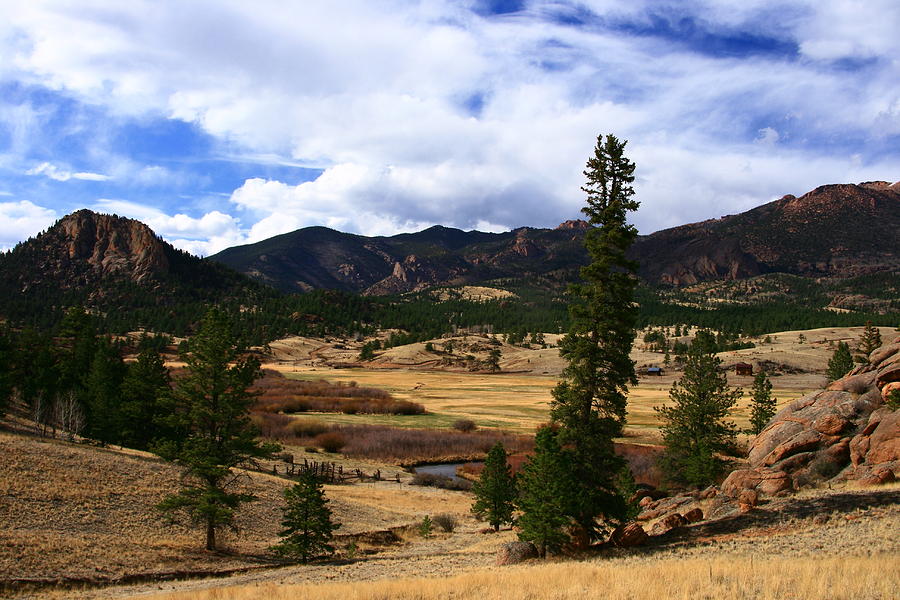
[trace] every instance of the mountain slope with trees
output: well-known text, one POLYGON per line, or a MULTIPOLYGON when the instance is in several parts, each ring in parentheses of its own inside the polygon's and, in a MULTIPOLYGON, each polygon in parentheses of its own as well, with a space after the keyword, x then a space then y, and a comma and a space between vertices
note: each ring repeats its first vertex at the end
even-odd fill
MULTIPOLYGON (((637 238, 628 256, 640 263, 639 275, 650 285, 689 285, 704 281, 739 280, 774 272, 810 277, 848 278, 882 272, 896 272, 900 264, 896 235, 900 222, 900 183, 871 182, 821 186, 798 198, 790 195, 740 214, 671 228, 637 238)), ((568 283, 588 261, 582 240, 589 226, 582 221, 568 221, 554 229, 521 228, 503 233, 468 232, 436 226, 414 234, 370 238, 317 227, 302 229, 260 242, 226 250, 210 258, 283 290, 292 291, 326 288, 373 294, 401 293, 441 285, 461 285, 503 280, 538 280, 543 286, 568 283)))

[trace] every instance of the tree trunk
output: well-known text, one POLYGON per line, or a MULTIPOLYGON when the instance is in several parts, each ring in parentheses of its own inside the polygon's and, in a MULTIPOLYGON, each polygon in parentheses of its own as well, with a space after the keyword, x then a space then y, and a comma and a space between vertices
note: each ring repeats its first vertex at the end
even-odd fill
POLYGON ((216 549, 215 540, 215 526, 212 519, 208 519, 207 522, 206 545, 206 549, 209 551, 213 551, 216 549))

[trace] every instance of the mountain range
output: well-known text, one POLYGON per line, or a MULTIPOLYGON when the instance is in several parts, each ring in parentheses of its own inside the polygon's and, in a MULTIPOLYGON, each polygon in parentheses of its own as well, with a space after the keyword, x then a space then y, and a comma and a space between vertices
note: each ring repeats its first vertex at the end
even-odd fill
MULTIPOLYGON (((253 244, 231 248, 203 260, 174 248, 139 221, 81 210, 62 218, 46 231, 0 255, 0 319, 39 325, 68 306, 83 305, 126 328, 146 321, 176 332, 186 328, 204 304, 231 302, 234 312, 250 317, 245 308, 279 296, 278 292, 333 290, 376 296, 398 294, 440 286, 485 285, 508 288, 548 290, 554 299, 577 274, 588 259, 582 243, 589 224, 574 219, 552 229, 525 227, 503 233, 486 233, 435 226, 419 232, 385 237, 368 237, 317 227, 302 229, 253 244)), ((802 287, 815 282, 818 306, 828 305, 821 282, 843 282, 827 294, 849 299, 847 307, 879 312, 896 312, 900 246, 900 183, 869 182, 821 186, 800 197, 787 196, 740 214, 677 227, 638 237, 630 255, 639 262, 641 278, 652 287, 709 294, 702 282, 751 281, 758 292, 760 275, 781 274, 802 278, 802 287), (854 299, 861 274, 872 291, 863 303, 854 299)), ((796 285, 778 280, 783 299, 796 285)))
MULTIPOLYGON (((898 271, 900 257, 900 183, 878 182, 821 186, 800 197, 789 195, 743 213, 667 229, 639 237, 629 253, 640 265, 640 275, 648 284, 680 286, 713 280, 736 280, 769 273, 782 273, 815 278, 846 278, 882 271, 898 271)), ((486 233, 435 226, 417 233, 380 237, 367 237, 319 227, 306 228, 247 245, 230 248, 208 258, 288 293, 325 288, 377 295, 411 292, 435 286, 453 286, 513 280, 531 280, 549 284, 569 282, 577 275, 577 268, 588 261, 582 240, 589 224, 576 220, 563 223, 555 229, 521 228, 505 233, 486 233)))

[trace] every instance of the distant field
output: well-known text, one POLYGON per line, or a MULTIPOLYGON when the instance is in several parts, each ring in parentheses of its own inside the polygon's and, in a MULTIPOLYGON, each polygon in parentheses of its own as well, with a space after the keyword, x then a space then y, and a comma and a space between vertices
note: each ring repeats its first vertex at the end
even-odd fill
MULTIPOLYGON (((356 382, 361 386, 381 388, 389 392, 396 398, 421 403, 429 413, 424 415, 355 415, 316 413, 316 417, 328 423, 353 424, 377 424, 401 427, 450 428, 458 418, 472 419, 481 427, 498 428, 521 433, 532 433, 537 426, 548 421, 552 387, 556 386, 557 377, 526 375, 487 375, 430 371, 348 369, 320 370, 285 371, 286 377, 302 379, 324 378, 334 382, 356 382)), ((653 408, 665 402, 676 375, 669 375, 657 378, 642 378, 639 385, 630 390, 627 429, 633 441, 655 441, 659 420, 653 408)), ((804 375, 786 375, 772 379, 780 406, 808 392, 819 388, 823 378, 804 375)), ((741 429, 749 426, 749 397, 744 397, 734 411, 734 420, 741 429)), ((731 383, 748 393, 753 378, 730 375, 731 383)))
MULTIPOLYGON (((473 419, 479 426, 527 433, 548 420, 551 393, 563 364, 556 348, 538 349, 504 346, 501 364, 506 371, 531 371, 488 374, 409 367, 329 368, 303 358, 313 356, 352 361, 358 351, 350 348, 354 343, 343 339, 333 345, 323 343, 319 346, 306 338, 281 343, 277 361, 268 365, 292 378, 348 383, 354 380, 358 385, 384 389, 400 400, 407 400, 424 405, 429 414, 405 416, 383 415, 319 415, 325 422, 347 424, 377 424, 401 427, 448 428, 459 418, 473 419)), ((836 341, 846 341, 854 346, 862 327, 777 332, 754 339, 756 348, 725 352, 719 355, 725 367, 743 361, 755 364, 765 363, 786 373, 771 378, 779 407, 802 395, 821 388, 827 383, 823 373, 836 341)), ((680 373, 669 370, 664 377, 644 377, 630 392, 626 433, 631 442, 658 442, 659 419, 653 409, 667 401, 669 389, 680 373)), ((732 370, 729 374, 729 384, 744 389, 745 395, 733 411, 733 419, 740 429, 749 428, 749 393, 753 377, 735 375, 732 370)), ((639 367, 662 363, 663 355, 642 350, 639 336, 632 357, 639 367)), ((418 362, 422 357, 423 343, 389 350, 395 362, 407 357, 418 362)), ((899 333, 883 326, 880 331, 886 343, 899 333)), ((547 335, 548 340, 556 342, 556 336, 547 335)))

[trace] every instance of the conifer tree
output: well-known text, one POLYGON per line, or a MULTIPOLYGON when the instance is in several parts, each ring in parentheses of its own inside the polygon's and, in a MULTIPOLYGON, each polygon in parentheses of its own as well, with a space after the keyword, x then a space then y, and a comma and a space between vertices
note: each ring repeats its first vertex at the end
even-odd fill
POLYGON ((879 329, 873 326, 871 321, 867 321, 865 325, 864 330, 859 340, 857 348, 861 356, 861 362, 868 363, 868 358, 869 354, 882 345, 882 341, 879 329))
POLYGON ((5 415, 13 387, 13 345, 10 332, 5 327, 0 330, 0 419, 5 415))
POLYGON ((161 404, 164 402, 163 397, 169 390, 169 373, 159 352, 155 347, 147 345, 139 353, 136 360, 128 365, 127 372, 122 384, 122 444, 133 448, 148 449, 154 439, 173 439, 174 433, 162 425, 163 419, 161 404))
POLYGON ((486 361, 487 366, 490 371, 495 373, 501 371, 499 361, 501 357, 501 350, 498 348, 492 348, 489 352, 488 357, 486 361))
POLYGON ((184 464, 184 489, 161 502, 159 508, 167 513, 185 509, 195 522, 203 524, 206 530, 206 550, 216 550, 216 530, 233 523, 234 512, 241 504, 256 499, 252 494, 230 490, 237 479, 230 470, 251 459, 268 458, 278 449, 278 445, 260 442, 257 438, 258 430, 250 421, 249 410, 256 396, 247 389, 261 374, 258 360, 245 354, 245 348, 236 341, 225 314, 214 308, 204 316, 198 333, 190 339, 181 358, 186 364, 186 373, 176 383, 168 409, 171 416, 166 425, 186 431, 185 439, 158 445, 155 450, 165 458, 184 464))
POLYGON ((121 385, 126 369, 117 347, 108 339, 100 339, 96 344, 96 350, 87 375, 84 379, 84 388, 83 395, 87 410, 86 434, 104 444, 120 442, 122 424, 121 415, 121 385))
POLYGON ((773 386, 764 370, 760 370, 754 378, 751 395, 751 413, 750 417, 751 427, 751 433, 758 436, 775 414, 777 399, 772 396, 771 392, 773 386))
POLYGON ((840 341, 828 363, 826 374, 829 381, 834 381, 841 378, 849 372, 854 367, 853 359, 848 346, 846 342, 840 341))
POLYGON ((542 427, 536 435, 534 454, 530 456, 518 478, 519 494, 515 504, 521 513, 517 521, 520 531, 518 535, 520 540, 534 543, 541 558, 545 557, 548 550, 556 552, 569 537, 565 529, 570 522, 570 507, 568 501, 575 482, 571 477, 571 467, 566 461, 567 457, 559 446, 556 433, 549 427, 542 427))
POLYGON ((485 520, 498 532, 502 524, 513 522, 513 512, 516 495, 516 484, 510 467, 507 461, 507 454, 502 443, 498 442, 489 452, 485 460, 483 469, 479 478, 473 485, 472 490, 476 498, 471 510, 479 518, 485 520))
POLYGON ((559 441, 571 455, 574 487, 566 492, 570 500, 566 505, 580 537, 587 540, 600 538, 597 519, 616 520, 623 518, 627 507, 616 486, 619 472, 627 466, 613 451, 613 437, 620 435, 625 422, 628 386, 637 384, 634 362, 628 357, 634 341, 637 309, 634 303, 637 264, 626 257, 626 252, 636 239, 637 231, 627 220, 627 212, 638 209, 639 203, 632 198, 635 165, 624 154, 625 142, 609 135, 600 136, 584 172, 587 182, 582 189, 587 195, 586 205, 582 210, 591 225, 584 239, 591 263, 581 269, 582 283, 570 287, 574 300, 570 307, 571 327, 560 343, 560 354, 568 363, 552 393, 551 420, 559 426, 559 441))
POLYGON ((714 354, 692 347, 687 356, 682 377, 672 385, 669 395, 672 405, 654 408, 663 420, 662 430, 664 449, 660 464, 667 479, 673 482, 694 486, 702 486, 712 484, 724 469, 725 463, 716 454, 734 450, 736 434, 735 424, 724 420, 741 395, 740 389, 730 389, 725 373, 718 370, 721 362, 714 354))
POLYGON ((332 522, 332 514, 319 481, 311 472, 305 471, 294 486, 285 490, 284 495, 286 503, 283 512, 281 542, 272 548, 278 555, 293 559, 298 559, 305 565, 311 558, 333 554, 334 548, 330 543, 333 538, 333 531, 341 525, 332 522))

